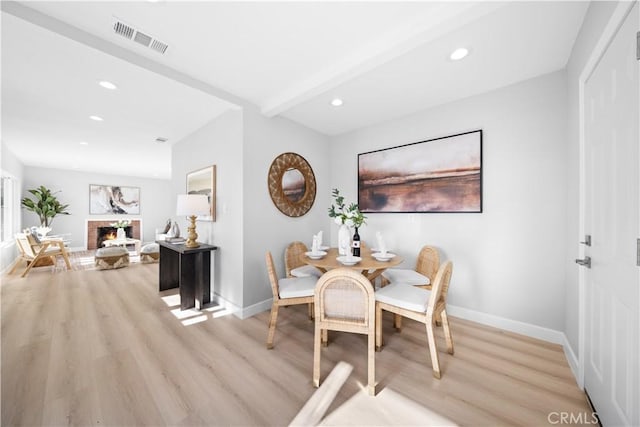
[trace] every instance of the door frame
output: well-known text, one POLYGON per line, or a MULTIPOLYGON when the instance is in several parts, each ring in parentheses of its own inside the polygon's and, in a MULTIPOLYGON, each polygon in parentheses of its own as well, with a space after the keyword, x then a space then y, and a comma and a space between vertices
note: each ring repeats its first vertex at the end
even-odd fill
MULTIPOLYGON (((593 72, 615 36, 633 7, 638 0, 629 2, 619 2, 593 49, 583 68, 578 80, 579 110, 579 236, 585 236, 586 184, 585 131, 586 124, 585 111, 585 88, 586 82, 593 72)), ((578 321, 578 376, 577 380, 579 388, 584 389, 585 362, 586 304, 585 286, 586 287, 585 268, 579 268, 578 279, 579 298, 578 321)), ((585 247, 576 242, 580 259, 585 257, 585 247)))

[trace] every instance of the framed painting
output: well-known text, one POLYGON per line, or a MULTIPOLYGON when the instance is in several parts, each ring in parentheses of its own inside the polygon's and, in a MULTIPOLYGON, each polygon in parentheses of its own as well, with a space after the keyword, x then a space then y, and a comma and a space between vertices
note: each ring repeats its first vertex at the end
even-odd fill
POLYGON ((215 221, 216 205, 216 166, 212 165, 205 168, 188 173, 186 179, 186 190, 187 194, 193 194, 206 195, 208 199, 210 211, 210 214, 205 216, 198 216, 196 220, 203 221, 215 221))
POLYGON ((136 187, 101 185, 96 185, 90 184, 90 214, 100 215, 101 214, 113 214, 136 215, 140 215, 140 188, 136 187))
POLYGON ((482 213, 482 130, 468 132, 390 148, 358 154, 358 204, 361 211, 367 213, 385 212, 392 213, 482 213))

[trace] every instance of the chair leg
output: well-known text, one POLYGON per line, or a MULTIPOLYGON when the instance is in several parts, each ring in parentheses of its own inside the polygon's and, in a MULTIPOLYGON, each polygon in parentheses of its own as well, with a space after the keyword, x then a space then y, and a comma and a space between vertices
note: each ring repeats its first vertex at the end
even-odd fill
POLYGON ((440 313, 436 313, 435 316, 435 325, 439 327, 442 326, 442 321, 440 313))
POLYGON ((308 312, 309 320, 312 321, 314 320, 314 304, 312 303, 308 303, 308 312))
POLYGON ((38 260, 42 259, 42 258, 39 253, 28 265, 27 267, 22 274, 21 277, 25 277, 32 268, 37 264, 38 260))
POLYGON ((379 304, 376 303, 375 326, 375 334, 376 338, 375 343, 376 347, 376 351, 380 351, 383 343, 382 342, 382 310, 379 304))
POLYGON ((71 264, 67 254, 66 250, 63 249, 62 251, 62 255, 64 259, 66 266, 68 270, 72 270, 71 264))
POLYGON ((375 396, 375 340, 376 342, 375 333, 375 325, 372 326, 374 327, 370 327, 368 337, 368 392, 370 396, 375 396))
POLYGON ((326 329, 322 329, 321 334, 321 338, 323 348, 328 346, 328 330, 326 329))
POLYGON ((313 383, 316 388, 319 387, 320 379, 320 366, 322 338, 323 332, 327 330, 321 330, 318 322, 316 321, 314 331, 314 346, 313 369, 313 383))
POLYGON ((426 326, 429 348, 433 369, 433 376, 438 379, 441 377, 439 362, 436 344, 434 331, 433 326, 433 319, 430 317, 427 318, 426 326))
POLYGON ((449 323, 448 316, 445 310, 441 310, 440 314, 442 321, 443 328, 446 341, 448 354, 454 355, 454 349, 452 337, 449 323))
POLYGON ((275 301, 272 305, 269 326, 267 341, 267 349, 273 349, 273 341, 275 333, 275 330, 278 313, 279 305, 275 301))
POLYGON ((396 331, 401 332, 402 326, 402 316, 399 314, 394 314, 394 329, 395 327, 396 331))

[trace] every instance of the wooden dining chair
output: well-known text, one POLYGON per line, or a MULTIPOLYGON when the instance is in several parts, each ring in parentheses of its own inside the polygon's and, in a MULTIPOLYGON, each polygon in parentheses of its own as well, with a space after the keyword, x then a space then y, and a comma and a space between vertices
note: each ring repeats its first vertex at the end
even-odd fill
POLYGON ((295 241, 290 243, 285 250, 285 265, 286 277, 305 277, 312 276, 319 277, 323 274, 320 270, 313 266, 304 263, 303 259, 305 252, 309 251, 308 247, 301 241, 295 241))
POLYGON ((37 242, 33 236, 29 233, 17 233, 15 236, 17 246, 20 253, 19 258, 11 270, 9 274, 13 273, 22 261, 26 261, 26 267, 21 276, 24 278, 33 267, 43 265, 39 263, 43 260, 50 259, 51 261, 50 265, 55 265, 55 257, 62 256, 68 269, 71 270, 71 265, 62 240, 48 240, 37 242))
POLYGON ((438 250, 434 247, 430 246, 424 246, 419 253, 416 261, 416 265, 415 269, 405 269, 391 268, 382 273, 383 281, 382 285, 397 283, 419 286, 425 289, 431 289, 431 284, 435 278, 440 266, 440 258, 438 250))
POLYGON ((300 304, 312 304, 314 301, 314 292, 317 278, 312 276, 298 278, 292 277, 288 278, 278 279, 271 253, 267 251, 266 256, 266 264, 273 295, 273 299, 270 317, 267 341, 266 347, 272 350, 279 307, 300 304))
MULTIPOLYGON (((440 266, 440 258, 438 250, 434 247, 426 245, 422 248, 416 260, 416 266, 414 270, 408 269, 400 269, 394 268, 386 270, 382 275, 382 281, 381 285, 385 286, 389 284, 396 283, 413 286, 417 286, 424 289, 430 290, 433 282, 440 266)), ((394 315, 394 326, 400 332, 402 325, 402 317, 399 315, 394 315)), ((439 326, 441 321, 438 316, 436 321, 439 326)))
POLYGON ((315 387, 319 387, 320 381, 320 363, 322 342, 328 330, 356 333, 368 335, 368 395, 375 395, 375 302, 374 289, 370 281, 364 275, 347 268, 337 268, 326 273, 319 279, 315 288, 315 319, 313 380, 315 387))
MULTIPOLYGON (((302 241, 295 241, 290 243, 285 250, 285 269, 287 278, 294 277, 308 277, 312 276, 317 278, 321 276, 322 272, 317 268, 311 265, 304 263, 303 258, 305 256, 305 252, 309 251, 307 246, 302 241)), ((312 319, 314 315, 314 309, 313 304, 308 304, 308 314, 310 319, 312 319)))
POLYGON ((441 375, 434 330, 436 315, 441 316, 448 353, 454 355, 454 350, 450 327, 446 310, 446 300, 443 296, 448 290, 453 268, 451 261, 447 261, 440 268, 435 278, 430 291, 414 286, 408 286, 397 283, 386 286, 377 291, 375 295, 376 303, 376 347, 379 351, 383 343, 382 336, 382 310, 388 311, 417 321, 425 324, 434 377, 439 379, 441 375))

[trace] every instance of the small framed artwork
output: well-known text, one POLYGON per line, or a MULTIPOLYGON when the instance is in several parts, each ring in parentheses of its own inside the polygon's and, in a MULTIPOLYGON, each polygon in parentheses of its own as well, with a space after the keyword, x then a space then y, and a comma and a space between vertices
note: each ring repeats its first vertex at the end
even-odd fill
POLYGON ((90 184, 90 214, 113 214, 136 215, 140 215, 140 188, 136 187, 101 185, 96 185, 90 184))
POLYGON ((384 212, 391 213, 482 213, 482 130, 468 132, 390 148, 358 154, 358 204, 361 211, 368 213, 384 212))
POLYGON ((207 196, 210 208, 210 215, 204 216, 198 216, 196 220, 203 221, 215 221, 216 205, 216 166, 212 165, 205 168, 194 171, 187 174, 186 183, 186 190, 187 194, 194 194, 205 195, 207 196))

